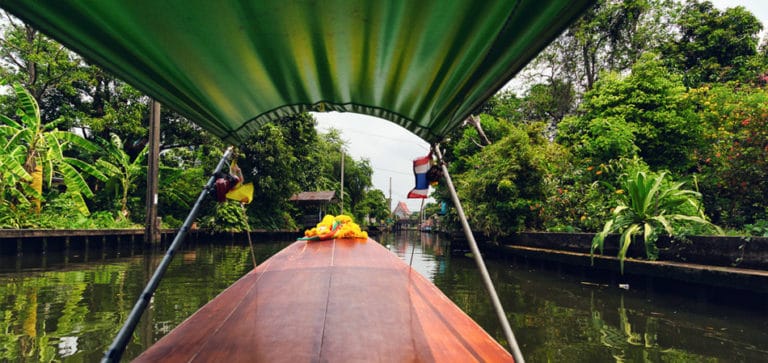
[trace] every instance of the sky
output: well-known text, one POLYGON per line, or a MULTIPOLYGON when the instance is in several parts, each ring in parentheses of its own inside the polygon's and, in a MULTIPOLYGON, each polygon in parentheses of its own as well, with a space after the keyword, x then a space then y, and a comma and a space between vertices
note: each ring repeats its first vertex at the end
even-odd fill
MULTIPOLYGON (((405 129, 391 122, 374 117, 351 113, 314 113, 318 123, 317 129, 321 132, 325 132, 331 127, 341 131, 343 139, 347 141, 347 151, 354 158, 358 160, 364 158, 369 160, 373 169, 372 179, 374 188, 384 191, 384 195, 389 195, 390 179, 392 194, 392 209, 401 201, 405 202, 412 212, 419 211, 421 199, 406 199, 407 194, 414 187, 414 178, 412 170, 412 160, 418 157, 426 155, 429 151, 429 144, 405 129)), ((767 35, 768 17, 768 0, 709 0, 720 9, 738 6, 743 6, 752 12, 764 24, 763 36, 767 35)), ((426 202, 435 202, 431 198, 426 202)), ((517 83, 514 79, 509 83, 517 83)))

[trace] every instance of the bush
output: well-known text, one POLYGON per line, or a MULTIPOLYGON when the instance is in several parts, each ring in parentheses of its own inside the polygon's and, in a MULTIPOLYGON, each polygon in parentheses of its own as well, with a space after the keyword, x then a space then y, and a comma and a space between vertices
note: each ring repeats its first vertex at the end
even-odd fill
POLYGON ((636 235, 642 235, 645 247, 646 257, 651 260, 655 260, 659 256, 656 241, 661 231, 665 231, 670 237, 680 233, 682 229, 694 225, 702 225, 720 232, 719 228, 707 221, 700 200, 701 195, 697 192, 683 188, 684 183, 675 183, 666 179, 666 173, 656 174, 643 171, 639 171, 628 176, 623 184, 624 191, 618 205, 614 208, 611 219, 606 222, 602 230, 593 238, 591 254, 598 248, 602 254, 605 237, 612 233, 620 233, 618 256, 620 260, 622 273, 624 260, 630 246, 634 240, 636 235))

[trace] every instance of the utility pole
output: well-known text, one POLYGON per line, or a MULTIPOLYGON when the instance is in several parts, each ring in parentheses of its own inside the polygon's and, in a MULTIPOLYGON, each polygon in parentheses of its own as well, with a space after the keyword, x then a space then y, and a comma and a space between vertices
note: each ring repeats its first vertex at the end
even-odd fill
POLYGON ((341 178, 340 176, 341 182, 341 196, 340 194, 341 208, 340 206, 341 213, 339 214, 343 214, 344 210, 344 151, 342 147, 341 152, 341 178))
POLYGON ((390 177, 389 180, 389 189, 388 202, 388 206, 390 214, 392 213, 392 206, 391 208, 392 202, 392 177, 390 177))
POLYGON ((153 99, 151 106, 149 125, 149 139, 148 162, 147 178, 146 211, 144 242, 148 244, 153 244, 159 242, 160 238, 157 212, 158 192, 159 162, 160 126, 160 103, 153 99))

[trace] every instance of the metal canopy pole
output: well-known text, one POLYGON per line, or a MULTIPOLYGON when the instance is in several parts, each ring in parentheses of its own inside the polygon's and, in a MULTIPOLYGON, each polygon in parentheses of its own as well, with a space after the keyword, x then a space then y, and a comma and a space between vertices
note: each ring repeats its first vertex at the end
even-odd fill
POLYGON ((119 362, 128 343, 143 313, 150 301, 174 255, 189 230, 191 225, 196 217, 201 205, 207 194, 213 190, 216 176, 224 167, 231 156, 234 148, 230 146, 226 151, 219 162, 214 172, 208 181, 191 210, 150 280, 144 289, 123 326, 118 333, 110 347, 103 357, 101 362, 119 362))
POLYGON ((511 352, 516 363, 524 363, 524 359, 509 323, 485 264, 478 247, 460 202, 442 154, 438 143, 434 148, 441 166, 443 174, 453 202, 455 206, 475 261, 481 274, 484 283, 488 291, 496 313, 511 349, 511 352))

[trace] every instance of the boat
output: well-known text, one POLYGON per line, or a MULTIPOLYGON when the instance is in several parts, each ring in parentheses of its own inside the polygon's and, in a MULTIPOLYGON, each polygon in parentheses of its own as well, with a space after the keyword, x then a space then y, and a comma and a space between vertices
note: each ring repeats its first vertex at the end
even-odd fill
MULTIPOLYGON (((538 53, 596 1, 592 0, 389 0, 334 0, 300 1, 239 0, 205 1, 174 0, 52 1, 0 0, 0 7, 98 65, 227 142, 238 144, 263 124, 305 111, 335 111, 360 113, 386 119, 405 128, 429 142, 439 161, 456 209, 516 362, 523 359, 488 275, 444 163, 439 145, 490 97, 498 91, 538 53)), ((296 242, 245 276, 144 353, 138 360, 275 361, 510 361, 510 356, 431 284, 372 241, 335 240, 330 242, 296 242)), ((118 361, 137 323, 204 197, 203 192, 103 361, 118 361)))
POLYGON ((373 239, 334 239, 326 241, 296 241, 261 264, 232 285, 139 356, 134 362, 239 362, 513 362, 512 356, 433 284, 373 239))

